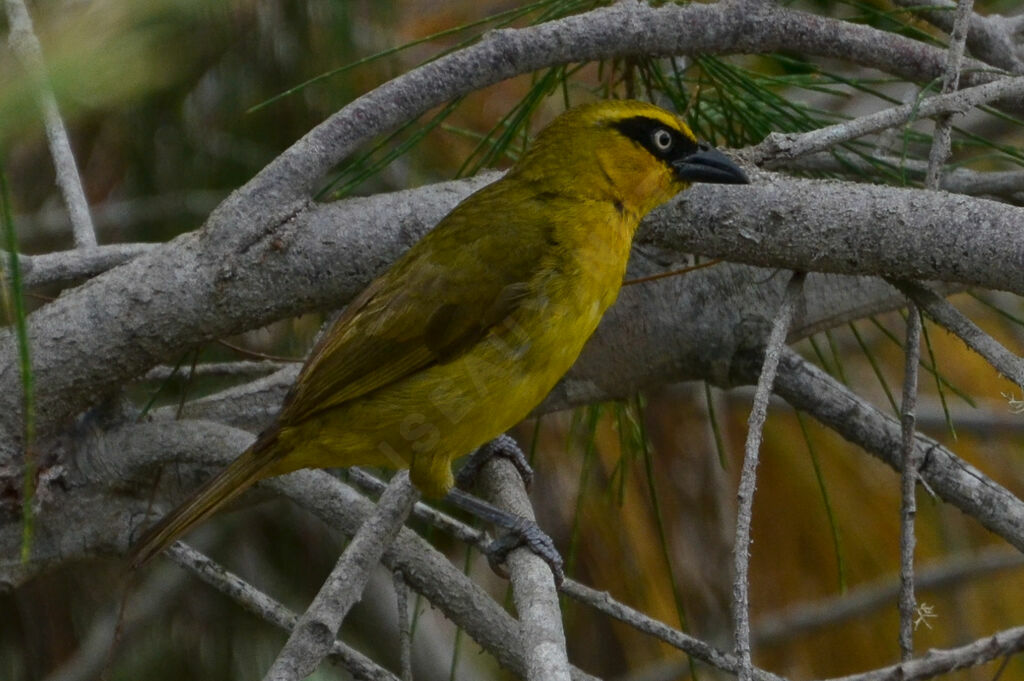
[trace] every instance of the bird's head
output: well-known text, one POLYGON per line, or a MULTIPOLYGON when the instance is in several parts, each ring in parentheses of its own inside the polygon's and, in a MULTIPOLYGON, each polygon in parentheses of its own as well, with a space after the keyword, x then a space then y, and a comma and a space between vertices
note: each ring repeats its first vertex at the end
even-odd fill
POLYGON ((648 103, 626 100, 606 100, 575 108, 561 115, 543 130, 510 173, 530 182, 540 183, 549 191, 591 199, 613 201, 639 217, 695 182, 741 184, 749 182, 742 170, 724 154, 705 144, 699 143, 689 127, 672 113, 648 103))

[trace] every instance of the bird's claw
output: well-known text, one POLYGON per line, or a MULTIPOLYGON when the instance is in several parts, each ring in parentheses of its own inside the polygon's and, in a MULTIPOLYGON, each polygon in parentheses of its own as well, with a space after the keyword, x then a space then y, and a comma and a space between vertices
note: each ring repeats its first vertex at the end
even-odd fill
POLYGON ((563 561, 552 540, 535 522, 522 517, 516 517, 515 521, 500 538, 494 541, 487 547, 486 554, 491 568, 498 574, 507 578, 508 574, 503 566, 510 552, 517 548, 524 547, 546 562, 551 569, 556 585, 560 586, 564 580, 563 561))
POLYGON ((480 447, 468 457, 458 472, 456 478, 457 486, 462 489, 471 489, 484 465, 493 457, 500 456, 509 460, 516 468, 526 488, 529 489, 533 479, 534 472, 527 459, 525 454, 513 438, 504 433, 480 447))

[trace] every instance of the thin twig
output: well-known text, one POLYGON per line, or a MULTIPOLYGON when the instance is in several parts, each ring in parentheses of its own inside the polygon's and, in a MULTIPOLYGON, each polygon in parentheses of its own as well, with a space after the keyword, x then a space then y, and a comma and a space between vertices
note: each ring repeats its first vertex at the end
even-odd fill
POLYGON ((849 121, 825 127, 806 133, 772 133, 757 145, 741 152, 740 156, 751 163, 760 164, 769 160, 780 162, 823 151, 865 135, 873 133, 917 119, 932 117, 941 114, 963 113, 983 104, 1008 96, 1015 96, 1024 93, 1024 77, 1009 77, 950 93, 927 98, 919 102, 893 107, 849 121))
POLYGON ((342 621, 349 610, 359 599, 372 570, 404 524, 418 496, 406 471, 401 471, 392 479, 373 512, 362 525, 346 548, 306 612, 300 617, 287 642, 264 679, 268 681, 292 681, 312 674, 329 651, 342 621))
POLYGON ((787 286, 782 303, 777 313, 767 342, 763 364, 748 422, 748 432, 745 447, 744 459, 738 493, 738 503, 734 549, 734 564, 733 609, 735 650, 740 664, 739 681, 750 681, 754 678, 750 646, 749 594, 749 551, 754 490, 756 486, 756 475, 764 423, 779 361, 789 328, 794 316, 804 279, 803 273, 793 273, 787 286))
MULTIPOLYGON (((167 549, 165 555, 258 617, 290 633, 294 628, 299 616, 283 605, 183 542, 179 541, 167 549)), ((399 681, 401 680, 363 655, 336 639, 331 645, 330 655, 340 663, 357 679, 364 681, 399 681)))
MULTIPOLYGON (((950 40, 945 71, 943 76, 942 93, 947 94, 955 91, 958 87, 965 43, 972 15, 973 0, 958 0, 956 12, 950 40)), ((929 189, 938 189, 941 179, 941 171, 950 154, 952 115, 947 113, 936 117, 933 139, 929 154, 929 162, 925 185, 929 189)))
POLYGON ((925 656, 867 672, 834 678, 828 681, 922 681, 940 676, 961 669, 976 667, 1001 657, 1018 653, 1024 649, 1024 626, 1002 631, 957 648, 937 650, 930 650, 925 656))
MULTIPOLYGON (((913 658, 913 638, 916 604, 914 577, 916 490, 918 461, 914 439, 916 426, 915 420, 920 352, 921 318, 917 306, 911 301, 908 308, 903 389, 901 407, 901 482, 900 589, 898 599, 899 623, 899 644, 902 660, 907 661, 913 658)), ((956 13, 951 33, 942 85, 942 95, 954 92, 958 87, 964 48, 973 8, 973 0, 958 0, 956 13)), ((942 169, 950 155, 952 120, 952 113, 945 113, 936 117, 925 182, 926 189, 937 190, 940 186, 942 169)))
MULTIPOLYGON (((563 593, 580 602, 588 605, 598 611, 627 624, 664 642, 711 666, 733 674, 738 672, 740 664, 736 657, 720 650, 699 639, 695 638, 614 599, 606 592, 601 592, 566 577, 560 589, 563 593)), ((752 678, 756 681, 781 681, 781 677, 766 671, 754 668, 752 678)))
POLYGON ((23 0, 6 0, 5 4, 10 28, 9 40, 13 51, 19 58, 32 81, 34 93, 42 115, 59 186, 69 213, 76 247, 83 248, 96 246, 97 242, 88 204, 65 127, 52 89, 47 77, 41 46, 33 28, 31 18, 23 0))
MULTIPOLYGON (((840 174, 853 174, 859 176, 866 174, 877 175, 880 166, 917 178, 926 175, 928 168, 928 162, 878 153, 866 157, 833 149, 827 152, 819 152, 784 162, 768 161, 764 167, 796 171, 826 172, 840 174)), ((943 174, 939 185, 945 191, 976 196, 981 195, 996 196, 1009 199, 1024 193, 1024 171, 1015 170, 1001 171, 980 171, 963 168, 957 168, 943 174)))
POLYGON ((909 303, 905 348, 905 365, 901 409, 901 457, 902 463, 901 484, 900 585, 898 604, 900 625, 899 630, 899 643, 902 660, 907 661, 913 657, 913 626, 916 607, 914 580, 914 552, 916 541, 915 529, 916 507, 916 491, 918 460, 915 442, 915 419, 920 351, 921 319, 916 305, 909 303))
POLYGON ((397 625, 399 630, 400 666, 400 676, 403 681, 412 681, 412 639, 409 614, 409 588, 400 570, 395 570, 393 574, 393 580, 396 597, 397 625))
MULTIPOLYGON (((762 645, 770 645, 791 640, 799 636, 850 621, 891 606, 898 596, 900 586, 898 574, 853 589, 833 597, 794 606, 785 610, 764 616, 753 623, 753 640, 762 645)), ((915 570, 915 585, 918 591, 936 592, 955 589, 974 580, 990 579, 997 573, 1020 569, 1024 564, 1024 555, 1011 549, 999 547, 937 560, 915 570)))
MULTIPOLYGON (((244 378, 266 376, 285 368, 293 365, 292 362, 265 360, 257 361, 242 360, 230 362, 206 362, 196 364, 193 370, 193 374, 198 377, 208 377, 229 378, 240 377, 244 378)), ((176 373, 173 366, 161 365, 153 368, 138 380, 152 382, 159 382, 167 380, 176 373)))
POLYGON ((960 338, 968 347, 976 352, 1003 376, 1024 388, 1024 360, 1009 350, 960 312, 950 303, 923 284, 904 280, 887 280, 912 300, 931 319, 960 338))

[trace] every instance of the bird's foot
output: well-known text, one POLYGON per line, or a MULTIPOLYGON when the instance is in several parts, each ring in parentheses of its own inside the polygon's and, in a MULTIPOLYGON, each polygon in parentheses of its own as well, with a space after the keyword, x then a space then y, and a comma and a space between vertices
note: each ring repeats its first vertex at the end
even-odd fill
POLYGON ((517 516, 510 516, 516 523, 515 528, 510 528, 498 539, 494 541, 487 547, 486 554, 492 570, 507 577, 507 572, 503 566, 509 554, 516 548, 525 547, 547 563, 551 570, 556 585, 560 586, 564 580, 563 560, 556 548, 552 539, 533 521, 517 516))
POLYGON ((497 573, 507 577, 507 573, 501 567, 510 552, 515 549, 523 546, 529 549, 548 564, 552 571, 556 584, 560 585, 564 579, 563 561, 552 540, 534 521, 502 510, 483 500, 458 489, 452 489, 446 497, 448 501, 478 518, 505 530, 505 534, 490 544, 485 550, 490 565, 497 573))
POLYGON ((506 457, 515 467, 528 490, 533 480, 533 470, 528 461, 525 454, 513 438, 508 435, 503 434, 480 447, 468 457, 456 475, 456 485, 462 489, 471 489, 478 477, 483 467, 492 457, 499 456, 506 457))

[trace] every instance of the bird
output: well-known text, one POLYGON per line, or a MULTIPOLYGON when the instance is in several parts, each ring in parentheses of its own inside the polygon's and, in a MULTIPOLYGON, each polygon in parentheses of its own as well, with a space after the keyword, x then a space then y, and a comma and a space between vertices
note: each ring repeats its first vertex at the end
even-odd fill
POLYGON ((701 142, 678 116, 653 104, 631 100, 602 100, 568 110, 548 124, 504 176, 470 195, 351 301, 314 346, 273 423, 241 455, 142 535, 131 553, 132 566, 141 566, 196 524, 203 521, 257 481, 304 468, 367 466, 410 469, 411 482, 427 497, 443 497, 453 486, 452 462, 497 437, 527 416, 572 366, 622 285, 634 233, 645 214, 695 183, 747 184, 748 180, 741 168, 723 153, 701 142))

